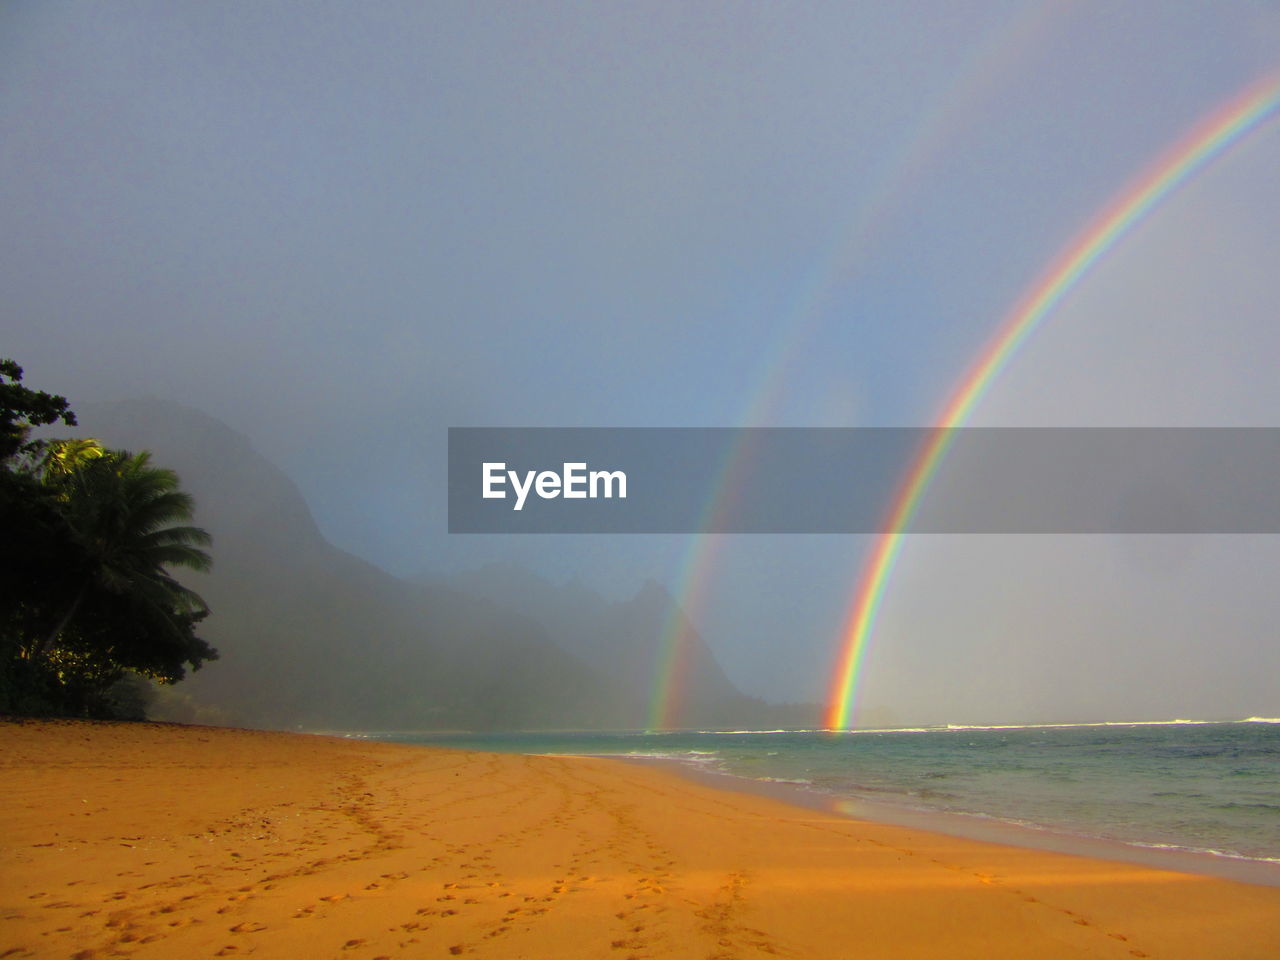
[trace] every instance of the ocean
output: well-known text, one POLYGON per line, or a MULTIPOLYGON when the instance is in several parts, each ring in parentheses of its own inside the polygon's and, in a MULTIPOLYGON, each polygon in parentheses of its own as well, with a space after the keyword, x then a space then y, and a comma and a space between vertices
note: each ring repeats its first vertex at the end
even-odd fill
POLYGON ((1253 718, 1235 722, 1186 722, 990 727, 960 726, 831 734, 820 731, 701 731, 653 733, 370 734, 370 738, 505 752, 606 756, 679 762, 698 770, 766 784, 785 784, 830 809, 864 816, 860 803, 917 814, 945 815, 954 832, 983 823, 1123 844, 1135 849, 1177 851, 1275 866, 1280 883, 1280 720, 1253 718))

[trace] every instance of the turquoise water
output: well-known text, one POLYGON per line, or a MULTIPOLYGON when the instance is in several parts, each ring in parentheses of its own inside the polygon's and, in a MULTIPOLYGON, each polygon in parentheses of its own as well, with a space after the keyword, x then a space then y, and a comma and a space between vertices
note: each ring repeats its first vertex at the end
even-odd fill
POLYGON ((1231 723, 1109 724, 1043 727, 958 727, 829 735, 818 731, 634 733, 393 734, 373 735, 380 739, 497 751, 661 758, 749 780, 789 783, 830 800, 869 801, 933 813, 953 814, 1148 847, 1199 852, 1246 860, 1280 862, 1280 722, 1256 719, 1231 723))

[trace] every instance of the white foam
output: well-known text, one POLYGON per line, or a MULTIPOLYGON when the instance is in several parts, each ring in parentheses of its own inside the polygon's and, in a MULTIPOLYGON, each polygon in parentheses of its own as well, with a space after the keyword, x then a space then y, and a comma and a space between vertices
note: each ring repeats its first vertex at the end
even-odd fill
MULTIPOLYGON (((862 728, 831 732, 843 734, 897 733, 920 733, 953 731, 1098 728, 1116 727, 1121 728, 1172 726, 1190 726, 1241 723, 1255 723, 1280 724, 1280 718, 1255 717, 1236 720, 1216 720, 1177 718, 1164 720, 1089 721, 1052 723, 1004 724, 964 724, 950 723, 943 725, 895 728, 862 728)), ((830 732, 829 731, 793 731, 791 732, 830 732)))
POLYGON ((1234 851, 1174 844, 1147 842, 1128 840, 1123 840, 1127 845, 1150 849, 1167 850, 1207 855, 1228 859, 1253 862, 1280 864, 1280 858, 1251 856, 1234 851))
POLYGON ((1106 721, 1063 723, 1025 724, 999 724, 977 725, 949 724, 943 729, 953 731, 994 730, 1049 729, 1094 728, 1120 727, 1125 728, 1155 726, 1184 725, 1212 725, 1225 721, 1201 720, 1193 720, 1178 718, 1170 720, 1142 721, 1106 721))
POLYGON ((761 730, 742 729, 738 730, 699 730, 694 732, 699 735, 723 735, 727 736, 748 735, 766 735, 796 733, 803 733, 822 732, 813 730, 781 729, 761 730))

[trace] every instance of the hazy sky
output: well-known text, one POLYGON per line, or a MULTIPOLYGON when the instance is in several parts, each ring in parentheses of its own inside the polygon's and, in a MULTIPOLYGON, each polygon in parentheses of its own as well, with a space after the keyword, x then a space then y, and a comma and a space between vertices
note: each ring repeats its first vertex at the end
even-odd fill
MULTIPOLYGON (((26 366, 29 383, 86 400, 149 394, 180 400, 227 421, 297 480, 325 533, 338 545, 404 575, 510 558, 624 597, 649 576, 677 589, 688 543, 681 537, 451 538, 445 533, 444 434, 449 425, 926 425, 1008 309, 1052 257, 1125 184, 1215 107, 1280 64, 1280 8, 1269 2, 570 3, 8 2, 0 5, 0 351, 26 366)), ((1018 717, 1280 710, 1275 654, 1280 610, 1259 573, 1280 558, 1270 538, 1208 539, 1174 550, 1138 543, 932 538, 906 550, 868 677, 868 701, 916 718, 990 719, 1002 697, 1018 717)), ((1158 211, 1082 284, 1020 355, 977 413, 980 423, 1278 425, 1280 122, 1273 120, 1158 211)), ((867 539, 726 537, 695 618, 733 679, 750 692, 781 699, 818 697, 867 539)))

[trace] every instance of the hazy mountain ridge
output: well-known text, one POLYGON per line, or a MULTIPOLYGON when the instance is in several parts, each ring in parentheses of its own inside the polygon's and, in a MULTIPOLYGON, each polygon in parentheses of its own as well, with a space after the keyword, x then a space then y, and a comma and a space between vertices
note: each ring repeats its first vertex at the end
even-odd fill
MULTIPOLYGON (((174 690, 218 719, 252 726, 345 729, 632 728, 644 725, 659 643, 675 602, 660 585, 648 583, 631 600, 615 604, 580 586, 555 587, 528 571, 507 565, 421 582, 404 581, 328 543, 295 484, 244 437, 207 414, 172 402, 147 399, 76 406, 81 426, 58 433, 96 436, 109 446, 152 450, 155 464, 175 469, 196 500, 196 522, 214 535, 214 572, 190 578, 214 611, 200 633, 221 652, 221 659, 192 675, 174 690)), ((736 690, 695 632, 689 636, 688 708, 679 720, 689 725, 777 723, 776 710, 736 690)))
POLYGON ((524 568, 510 563, 497 563, 453 576, 446 581, 471 594, 487 598, 507 608, 521 611, 539 622, 560 647, 603 675, 623 679, 629 707, 638 712, 638 723, 644 723, 666 633, 680 635, 684 648, 679 678, 677 711, 673 719, 681 726, 709 726, 755 716, 769 709, 764 702, 744 695, 730 682, 708 647, 666 589, 650 579, 630 600, 610 601, 580 583, 555 585, 524 568))

